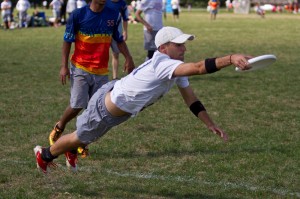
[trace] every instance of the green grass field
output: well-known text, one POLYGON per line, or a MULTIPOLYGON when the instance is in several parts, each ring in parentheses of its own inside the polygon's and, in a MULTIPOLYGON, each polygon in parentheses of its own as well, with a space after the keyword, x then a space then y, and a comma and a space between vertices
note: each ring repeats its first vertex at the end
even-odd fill
MULTIPOLYGON (((69 85, 61 86, 59 79, 59 71, 61 60, 61 50, 64 28, 39 28, 17 29, 10 31, 0 30, 0 128, 1 142, 0 165, 0 198, 184 198, 217 198, 222 199, 237 198, 300 198, 300 73, 299 48, 300 16, 289 14, 267 14, 265 20, 254 14, 246 15, 237 15, 220 12, 216 21, 210 22, 208 13, 202 12, 182 12, 179 23, 174 23, 170 14, 164 25, 177 26, 186 32, 196 34, 196 41, 187 42, 186 61, 197 61, 204 58, 236 53, 242 53, 256 56, 264 54, 275 54, 278 59, 273 65, 263 70, 244 73, 235 72, 233 67, 228 67, 215 74, 190 77, 190 83, 216 123, 228 133, 230 139, 227 144, 207 130, 204 125, 193 116, 185 105, 175 86, 165 98, 127 122, 113 129, 97 142, 90 145, 91 156, 85 159, 79 159, 79 171, 76 175, 66 169, 64 156, 56 160, 60 167, 47 176, 37 171, 33 149, 37 145, 47 146, 49 133, 69 102, 69 85)), ((143 49, 142 26, 130 24, 128 45, 137 66, 143 61, 146 53, 143 49)), ((75 127, 75 119, 67 127, 66 132, 72 132, 75 127)))

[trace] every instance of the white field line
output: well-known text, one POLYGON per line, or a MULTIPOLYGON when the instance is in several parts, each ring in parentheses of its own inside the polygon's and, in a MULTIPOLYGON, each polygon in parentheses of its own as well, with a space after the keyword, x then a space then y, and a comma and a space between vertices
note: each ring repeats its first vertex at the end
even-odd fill
POLYGON ((239 189, 243 188, 247 190, 253 191, 272 192, 272 193, 284 196, 290 195, 288 196, 295 196, 299 198, 300 198, 300 194, 299 192, 295 192, 293 193, 287 190, 282 189, 266 188, 259 187, 247 184, 242 182, 238 183, 224 182, 212 182, 199 179, 194 177, 184 176, 168 176, 156 175, 149 173, 125 173, 109 170, 104 170, 109 174, 110 174, 123 177, 130 177, 142 179, 155 179, 165 181, 187 182, 191 182, 195 183, 204 184, 210 186, 218 186, 225 187, 229 189, 239 189))
MULTIPOLYGON (((117 176, 122 177, 129 177, 141 179, 152 179, 165 181, 184 182, 190 182, 202 184, 209 186, 215 186, 226 187, 226 189, 243 189, 252 191, 256 191, 269 192, 283 196, 294 196, 298 198, 300 198, 300 192, 292 192, 289 190, 283 189, 279 189, 264 187, 260 187, 241 182, 237 183, 227 182, 214 182, 202 180, 198 178, 194 177, 187 176, 157 175, 150 173, 127 172, 121 172, 110 170, 106 170, 108 169, 102 170, 99 166, 99 168, 83 166, 78 168, 79 172, 104 172, 108 174, 117 176)), ((0 159, 0 162, 5 162, 21 164, 22 165, 29 164, 32 162, 30 161, 24 160, 26 161, 12 160, 4 159, 0 159)), ((66 171, 68 169, 61 164, 57 164, 59 169, 66 171)))

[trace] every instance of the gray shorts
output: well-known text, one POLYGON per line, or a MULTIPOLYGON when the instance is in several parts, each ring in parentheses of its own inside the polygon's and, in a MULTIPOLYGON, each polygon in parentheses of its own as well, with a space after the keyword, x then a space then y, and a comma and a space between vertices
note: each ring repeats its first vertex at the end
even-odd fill
POLYGON ((57 19, 61 17, 61 12, 56 10, 52 10, 53 16, 56 20, 57 19))
POLYGON ((10 22, 11 20, 11 14, 2 14, 2 18, 3 22, 10 22))
POLYGON ((115 53, 120 53, 120 51, 117 45, 117 42, 113 39, 112 38, 111 46, 112 52, 115 53))
POLYGON ((89 144, 95 141, 102 136, 107 132, 113 127, 119 125, 127 120, 132 116, 129 114, 124 116, 118 117, 112 116, 107 110, 105 106, 105 94, 111 91, 114 85, 117 80, 112 80, 114 81, 109 82, 101 87, 92 97, 89 102, 87 109, 85 109, 81 115, 77 117, 77 121, 76 125, 77 129, 77 135, 80 141, 84 144, 89 144))
POLYGON ((96 91, 103 85, 109 81, 108 76, 109 75, 99 75, 91 74, 82 70, 82 69, 77 68, 71 64, 70 65, 70 75, 71 89, 71 93, 70 104, 71 108, 86 108, 89 100, 96 91))
POLYGON ((211 14, 217 14, 218 13, 218 9, 214 9, 216 10, 211 10, 211 14))
POLYGON ((158 31, 155 31, 149 32, 146 30, 144 30, 144 49, 147 50, 151 50, 155 51, 157 48, 155 45, 155 35, 156 35, 158 31))

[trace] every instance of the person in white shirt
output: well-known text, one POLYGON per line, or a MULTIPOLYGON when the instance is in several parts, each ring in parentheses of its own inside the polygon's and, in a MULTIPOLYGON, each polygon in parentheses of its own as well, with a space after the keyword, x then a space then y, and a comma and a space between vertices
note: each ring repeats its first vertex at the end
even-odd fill
POLYGON ((28 27, 27 20, 27 11, 30 7, 30 4, 28 0, 19 0, 16 5, 16 8, 19 13, 19 28, 22 28, 24 25, 24 27, 28 27))
POLYGON ((48 2, 46 1, 48 0, 44 0, 42 3, 44 9, 47 9, 48 2))
POLYGON ((163 0, 163 7, 162 7, 164 19, 166 20, 167 18, 167 0, 163 0))
POLYGON ((1 2, 1 12, 2 20, 5 26, 5 29, 9 29, 10 28, 11 18, 11 9, 12 5, 10 0, 3 0, 3 2, 1 2))
POLYGON ((76 0, 68 0, 67 2, 66 13, 67 11, 69 18, 71 14, 77 7, 76 2, 76 0))
POLYGON ((178 0, 172 0, 171 3, 172 7, 173 19, 174 21, 178 21, 179 19, 179 4, 178 0))
POLYGON ((77 6, 77 8, 81 8, 85 6, 86 5, 87 5, 86 1, 84 0, 77 0, 76 4, 77 6))
POLYGON ((184 55, 186 50, 185 41, 194 39, 193 35, 183 33, 180 29, 172 27, 165 27, 159 30, 155 38, 155 44, 158 50, 154 54, 153 58, 145 62, 131 72, 131 73, 119 80, 114 80, 102 86, 93 96, 90 100, 87 108, 77 119, 77 130, 70 134, 64 135, 50 147, 44 148, 38 146, 34 149, 37 163, 37 167, 46 173, 49 166, 54 163, 51 161, 64 153, 80 146, 85 146, 95 141, 106 133, 112 128, 135 116, 143 110, 156 102, 168 93, 169 90, 176 84, 184 101, 194 115, 202 121, 209 130, 221 137, 225 141, 229 140, 227 134, 215 124, 206 111, 204 106, 197 97, 193 91, 188 79, 189 76, 206 74, 215 72, 227 66, 233 65, 243 70, 250 69, 249 64, 247 60, 252 57, 239 54, 234 54, 216 58, 210 58, 193 63, 191 62, 184 62, 184 55))
POLYGON ((61 17, 61 10, 62 2, 59 0, 52 0, 51 4, 50 2, 50 7, 52 7, 52 9, 54 20, 54 27, 58 27, 59 26, 59 22, 61 17))
POLYGON ((137 4, 137 9, 135 14, 138 21, 144 25, 144 48, 147 52, 147 55, 146 60, 151 59, 156 49, 155 43, 154 42, 155 36, 159 30, 163 27, 163 18, 162 20, 163 12, 163 4, 162 0, 144 0, 137 4), (144 13, 144 18, 142 17, 142 13, 144 13))

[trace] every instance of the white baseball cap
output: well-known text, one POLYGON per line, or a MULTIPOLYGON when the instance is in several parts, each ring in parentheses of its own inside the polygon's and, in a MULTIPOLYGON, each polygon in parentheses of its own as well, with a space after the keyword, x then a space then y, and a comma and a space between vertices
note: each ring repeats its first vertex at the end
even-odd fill
POLYGON ((174 27, 170 27, 166 26, 168 27, 164 27, 158 31, 155 37, 155 44, 158 49, 162 44, 164 44, 170 42, 177 43, 179 44, 184 43, 188 40, 192 40, 196 37, 193 35, 183 33, 180 29, 174 27))

